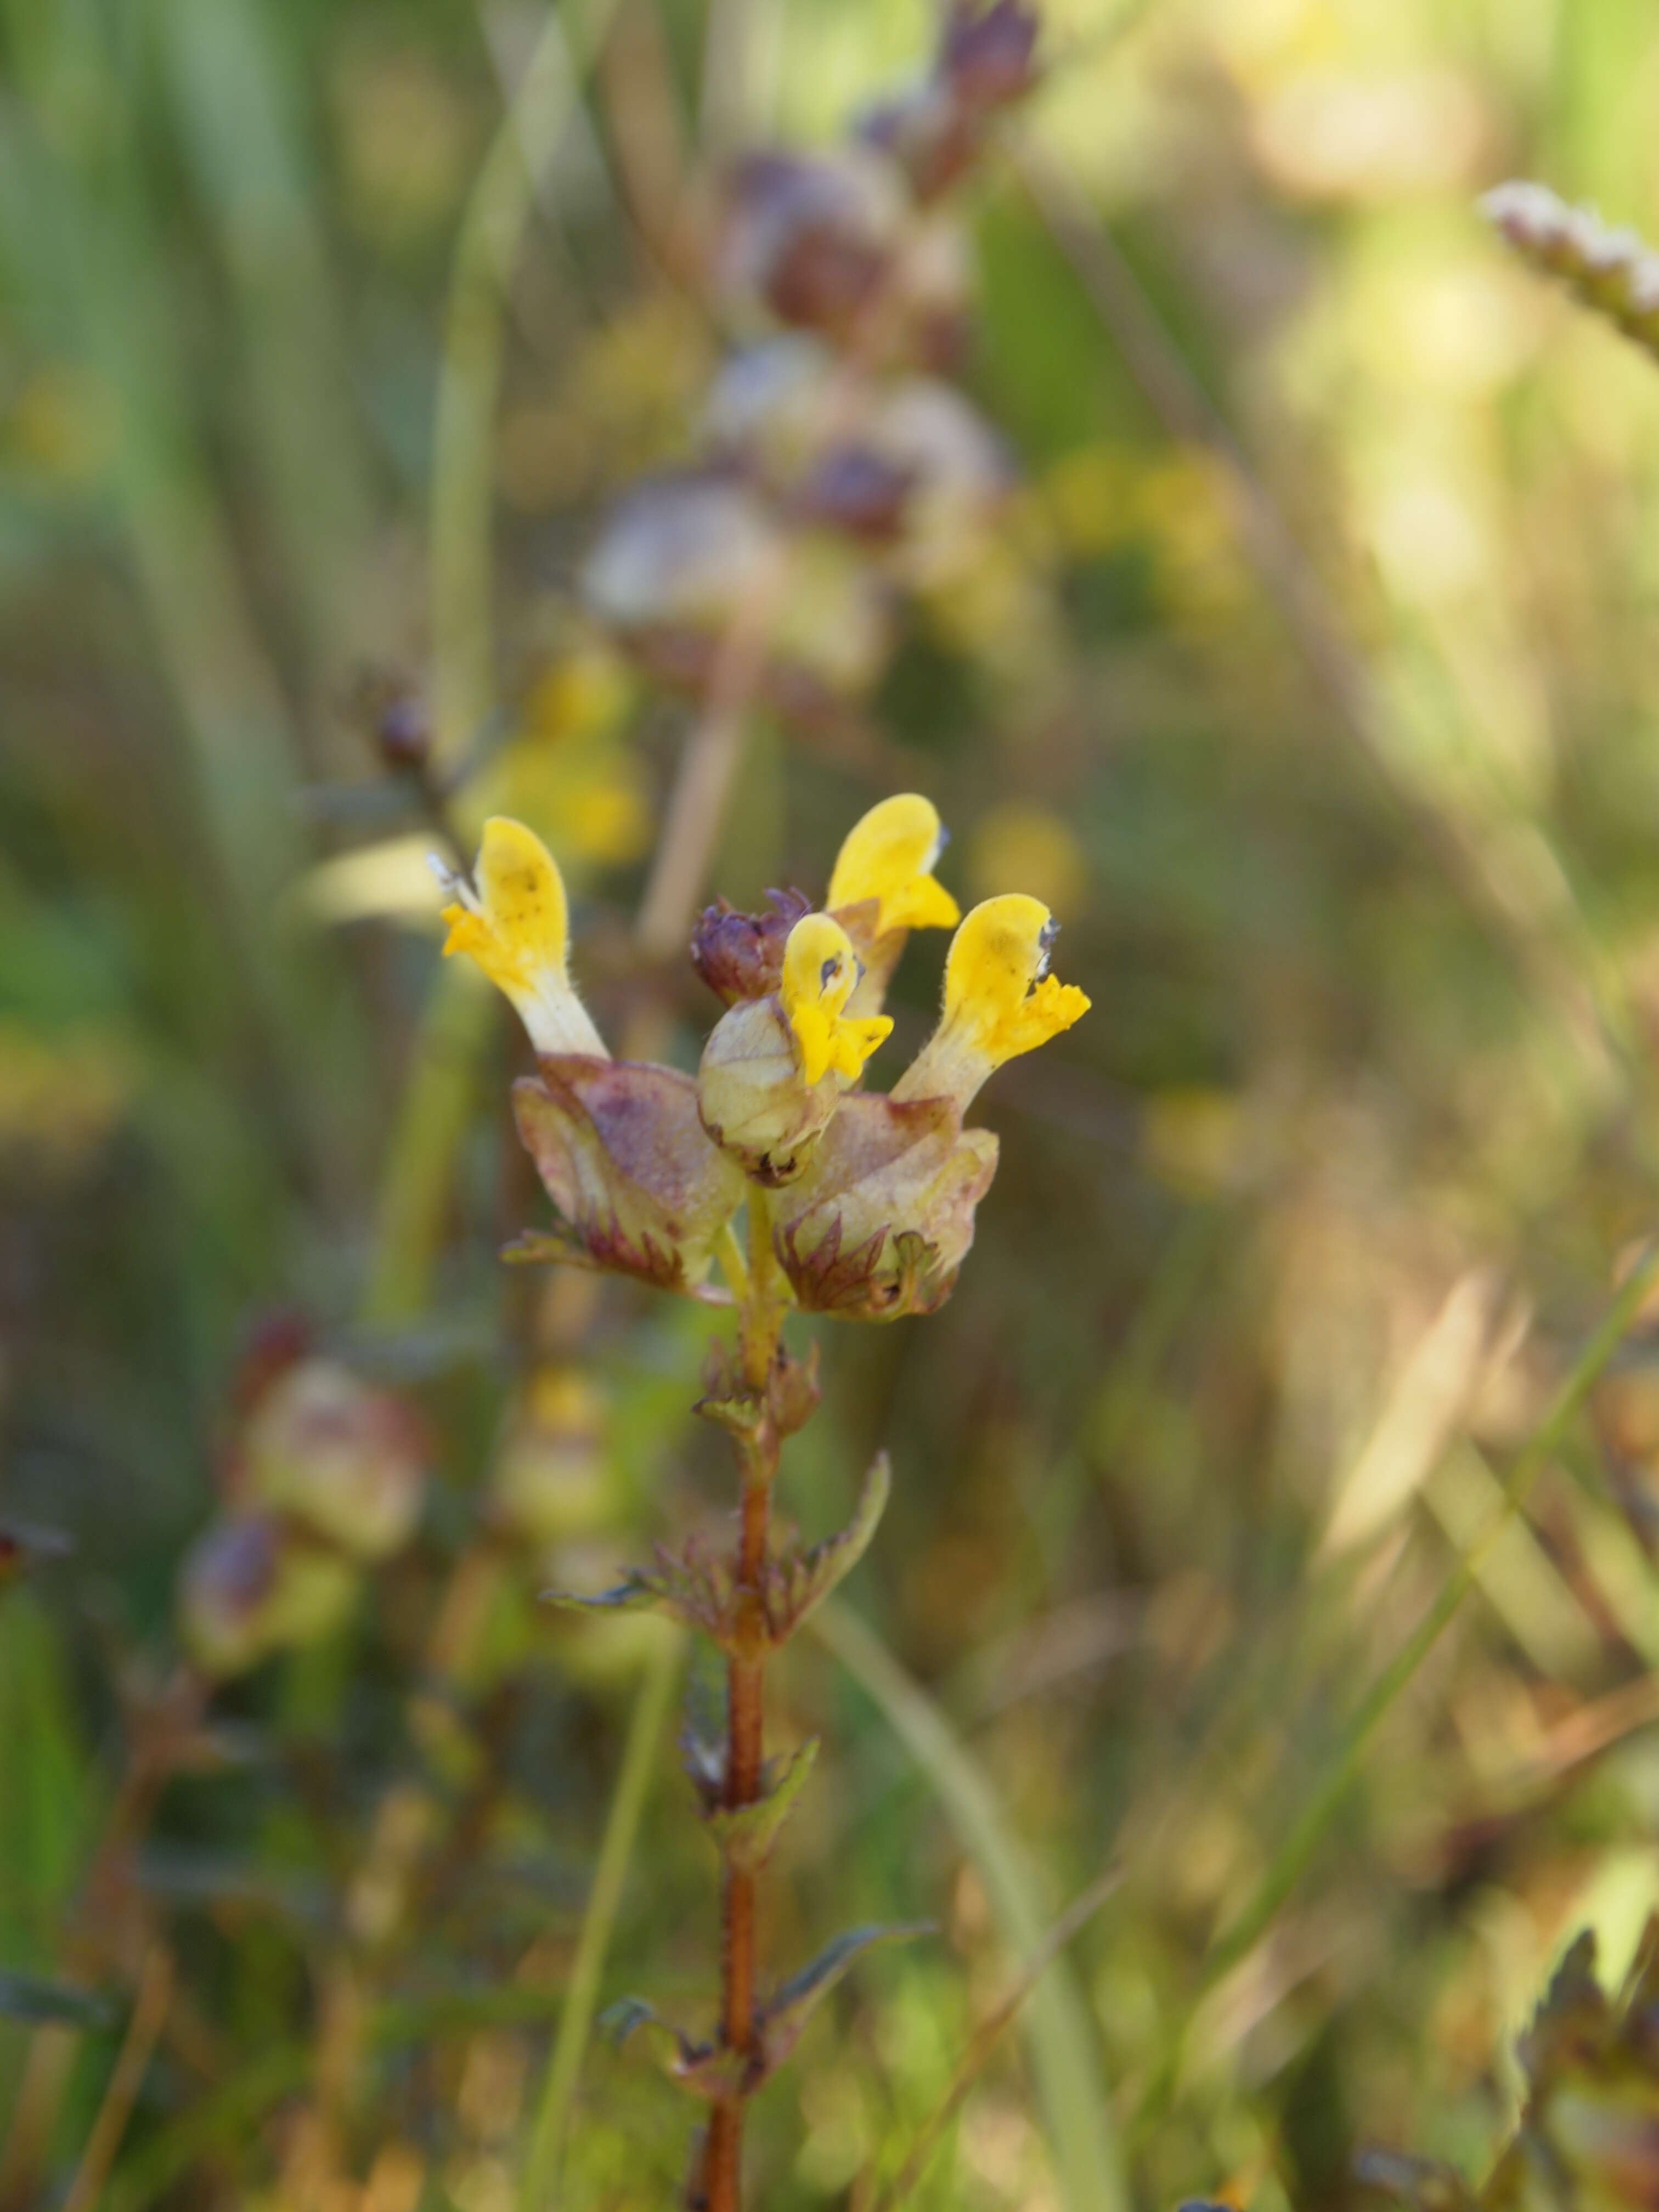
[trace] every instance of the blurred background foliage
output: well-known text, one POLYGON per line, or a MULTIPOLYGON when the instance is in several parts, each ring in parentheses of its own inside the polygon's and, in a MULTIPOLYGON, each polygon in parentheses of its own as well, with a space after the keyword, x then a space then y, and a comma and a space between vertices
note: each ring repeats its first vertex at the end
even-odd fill
MULTIPOLYGON (((1353 2203, 1367 2141, 1445 2154, 1478 2172, 1513 2111, 1515 2035, 1552 1960, 1587 1920, 1619 1970, 1659 1893, 1658 1425, 1639 1339, 1481 1569, 1478 1591, 1370 1746, 1358 1784, 1254 1941, 1229 1936, 1340 1757, 1364 1690, 1480 1528, 1510 1456, 1605 1304, 1618 1254, 1651 1222, 1659 1029, 1659 372, 1505 257, 1473 203, 1512 173, 1659 223, 1659 29, 1622 0, 1054 0, 1046 77, 966 201, 978 288, 964 384, 1011 447, 1020 481, 997 529, 910 602, 874 698, 816 719, 755 718, 713 880, 735 899, 822 884, 843 828, 891 789, 928 793, 954 830, 951 886, 970 898, 1012 884, 1040 894, 1066 925, 1062 970, 1092 994, 1092 1018, 992 1086, 1004 1164, 956 1298, 939 1317, 865 1333, 824 1327, 829 1409, 787 1469, 787 1504, 808 1528, 840 1518, 882 1442, 895 1503, 850 1600, 854 1617, 798 1650, 778 1688, 778 1740, 827 1739, 774 1886, 769 1951, 849 1919, 936 1917, 933 1942, 882 1954, 762 2104, 756 2173, 768 2207, 872 2205, 1038 1930, 1112 1860, 1123 1878, 951 2124, 916 2203, 1026 2212, 1068 2203, 1065 2144, 1086 2135, 1121 2166, 1130 2200, 1353 2203)), ((570 25, 575 95, 525 190, 497 362, 490 256, 518 222, 519 123, 503 124, 546 20, 516 0, 7 0, 0 108, 0 1492, 5 1514, 73 1540, 0 1593, 0 1970, 104 1991, 115 2009, 0 2024, 0 2204, 55 2203, 166 1961, 155 2039, 100 2203, 492 2212, 514 2200, 641 1667, 630 1625, 538 1621, 489 1592, 494 1646, 447 1674, 432 1641, 517 1421, 555 1437, 551 1514, 534 1521, 599 1577, 666 1532, 719 1514, 716 1463, 686 1416, 708 1326, 695 1310, 508 1273, 501 1243, 543 1212, 505 1111, 522 1049, 503 1010, 453 980, 436 985, 422 794, 376 748, 405 689, 438 715, 440 758, 480 756, 456 808, 510 806, 547 836, 580 887, 578 961, 603 1024, 647 1024, 657 1050, 690 1064, 713 1004, 665 967, 641 980, 625 957, 633 908, 690 715, 615 659, 580 614, 576 577, 609 504, 643 471, 684 459, 719 349, 674 249, 674 217, 694 167, 775 137, 818 143, 927 52, 927 9, 896 0, 626 0, 570 25), (275 1310, 420 1409, 433 1477, 417 1540, 365 1584, 349 1618, 222 1692, 137 1862, 138 1949, 89 1933, 85 1899, 173 1650, 179 1560, 214 1512, 252 1331, 275 1310), (356 1942, 377 1943, 374 2006, 347 2082, 330 2088, 327 1991, 345 1926, 356 1942), (422 1874, 371 1942, 362 1870, 415 1808, 422 1874), (332 2100, 349 2183, 306 2166, 305 2116, 332 2100)), ((601 1993, 695 2008, 711 1977, 712 1858, 656 1760, 601 1993)), ((588 2051, 565 2179, 572 2204, 668 2202, 684 2159, 679 2095, 632 2054, 588 2051)), ((939 951, 923 940, 899 985, 902 1042, 926 1032, 939 951)))

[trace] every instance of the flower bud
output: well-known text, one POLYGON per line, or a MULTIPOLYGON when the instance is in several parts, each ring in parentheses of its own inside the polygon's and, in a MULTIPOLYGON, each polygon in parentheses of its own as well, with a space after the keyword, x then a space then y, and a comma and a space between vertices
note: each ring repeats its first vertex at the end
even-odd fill
POLYGON ((983 545, 1017 479, 1006 450, 973 405, 951 386, 934 378, 914 377, 900 381, 887 393, 867 428, 871 451, 906 479, 908 489, 890 564, 909 585, 935 586, 960 574, 983 545))
POLYGON ((902 536, 915 480, 912 469, 866 444, 849 441, 830 447, 806 476, 793 495, 794 510, 816 526, 833 529, 873 548, 892 546, 902 536))
POLYGON ((768 1187, 781 1186, 797 1175, 842 1100, 842 1085, 829 1073, 810 1086, 804 1079, 797 1042, 778 995, 734 1005, 710 1033, 700 1064, 697 1088, 701 1121, 710 1139, 747 1174, 768 1187))
POLYGON ((1487 191, 1480 205, 1489 221, 1526 261, 1561 279, 1587 305, 1601 312, 1650 352, 1659 352, 1659 254, 1631 229, 1608 227, 1592 208, 1571 206, 1542 184, 1512 180, 1487 191))
POLYGON ((790 489, 817 456, 833 415, 839 368, 836 355, 822 341, 800 332, 785 332, 738 348, 728 355, 715 372, 702 410, 701 428, 716 454, 775 492, 790 489))
POLYGON ((204 1534, 185 1558, 179 1584, 180 1630, 195 1662, 208 1674, 222 1679, 245 1671, 276 1650, 319 1642, 339 1626, 349 1611, 359 1582, 353 1566, 337 1554, 298 1540, 274 1514, 258 1514, 218 1523, 204 1534))
POLYGON ((695 926, 690 949, 692 964, 700 976, 728 1006, 771 995, 781 984, 785 943, 796 922, 811 910, 811 901, 801 891, 769 890, 771 911, 763 916, 740 913, 722 898, 703 911, 695 926))
MULTIPOLYGON (((911 377, 864 391, 849 406, 838 363, 818 341, 790 334, 746 348, 731 356, 716 378, 704 411, 705 431, 720 455, 760 484, 797 520, 842 533, 866 546, 888 546, 904 538, 915 492, 945 471, 952 482, 983 480, 987 457, 994 463, 995 489, 1000 493, 1011 477, 1006 459, 972 410, 951 388, 926 377, 911 377), (943 428, 929 418, 947 414, 952 418, 943 428)), ((928 294, 945 283, 959 302, 961 271, 945 273, 945 232, 907 255, 908 283, 928 294)))
POLYGON ((785 532, 753 489, 731 477, 707 475, 659 480, 641 487, 618 507, 589 562, 583 585, 587 599, 647 671, 664 684, 702 697, 715 682, 729 636, 761 606, 767 611, 763 690, 782 712, 809 718, 867 690, 878 676, 891 640, 890 589, 853 545, 830 531, 785 532))
POLYGON ((534 1544, 550 1543, 601 1527, 610 1516, 612 1489, 607 1442, 608 1411, 605 1397, 590 1379, 575 1369, 543 1367, 531 1378, 495 1461, 491 1489, 491 1517, 497 1527, 518 1541, 534 1544))
POLYGON ((287 1370, 263 1393, 241 1436, 238 1481, 241 1494, 262 1509, 286 1515, 331 1544, 364 1561, 386 1558, 405 1544, 420 1516, 426 1474, 426 1453, 420 1425, 406 1406, 388 1394, 372 1389, 336 1361, 312 1357, 287 1370))
POLYGON ((1028 92, 1036 78, 1035 52, 1040 27, 1037 15, 1018 0, 996 0, 984 9, 966 0, 954 0, 943 36, 937 65, 938 76, 965 108, 983 113, 1018 100, 1028 92))
POLYGON ((583 573, 583 595, 597 614, 627 637, 675 633, 704 637, 722 633, 764 582, 779 555, 778 533, 762 501, 734 476, 708 472, 664 476, 644 482, 614 508, 583 573))
POLYGON ((856 1319, 883 1320, 933 1310, 948 1295, 974 1236, 975 1209, 993 1180, 998 1156, 997 1138, 985 1130, 963 1130, 953 1106, 940 1098, 901 1103, 877 1095, 859 1095, 844 1100, 803 1176, 777 1212, 775 1240, 777 1256, 802 1307, 856 1319))
POLYGON ((708 1038, 699 1072, 698 1094, 703 1127, 747 1173, 770 1188, 787 1182, 799 1173, 812 1146, 827 1127, 847 1085, 860 1079, 865 1062, 892 1028, 887 1018, 859 1018, 848 1012, 861 970, 848 933, 829 915, 808 914, 793 925, 785 944, 778 991, 768 999, 739 1003, 725 1016, 708 1038))
POLYGON ((756 302, 785 324, 845 340, 880 283, 908 210, 897 171, 872 149, 854 147, 811 155, 763 153, 741 161, 731 179, 717 257, 720 289, 736 304, 756 302))
POLYGON ((697 1086, 689 1076, 670 1067, 568 1055, 544 1055, 538 1077, 520 1079, 513 1088, 520 1133, 561 1216, 566 1257, 677 1291, 692 1291, 708 1272, 714 1240, 744 1195, 741 1170, 707 1136, 699 1118, 697 1086))

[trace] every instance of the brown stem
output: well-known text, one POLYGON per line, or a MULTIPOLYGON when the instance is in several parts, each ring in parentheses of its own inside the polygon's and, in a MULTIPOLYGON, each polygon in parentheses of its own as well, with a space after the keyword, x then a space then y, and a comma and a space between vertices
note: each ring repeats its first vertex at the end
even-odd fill
MULTIPOLYGON (((764 1759, 764 1671, 768 1647, 761 1616, 769 1538, 771 1494, 779 1460, 779 1438, 769 1410, 757 1435, 738 1449, 743 1485, 736 1569, 740 1649, 730 1659, 724 1803, 732 1810, 755 1802, 763 1794, 764 1759)), ((751 2061, 757 2055, 756 1997, 757 1972, 756 1876, 727 1864, 722 1879, 720 2039, 724 2049, 751 2061)), ((784 1308, 770 1244, 771 1227, 763 1194, 757 1188, 750 1194, 750 1269, 740 1320, 739 1348, 744 1378, 752 1390, 764 1395, 778 1351, 784 1308)), ((744 2068, 732 2093, 714 2102, 705 2138, 699 2202, 704 2212, 740 2212, 742 2149, 748 2068, 744 2068)))
POLYGON ((152 1943, 145 1956, 125 2036, 64 2205, 64 2212, 91 2212, 99 2199, 142 2086, 143 2076, 164 2026, 173 1990, 173 1967, 170 1954, 159 1943, 152 1943))
POLYGON ((741 755, 749 713, 764 674, 767 644, 775 614, 787 582, 787 556, 781 552, 775 565, 741 605, 716 648, 705 708, 686 743, 641 903, 637 927, 638 943, 647 959, 660 962, 683 951, 725 817, 741 755))

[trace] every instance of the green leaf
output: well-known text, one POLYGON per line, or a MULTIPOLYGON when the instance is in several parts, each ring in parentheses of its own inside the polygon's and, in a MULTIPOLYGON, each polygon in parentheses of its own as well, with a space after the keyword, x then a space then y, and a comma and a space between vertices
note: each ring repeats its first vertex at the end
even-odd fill
POLYGON ((46 1966, 52 1956, 56 1936, 91 1841, 92 1806, 59 1644, 50 1619, 27 1589, 14 1588, 0 1601, 0 1954, 24 1967, 46 1966))
POLYGON ((655 1609, 688 1626, 698 1628, 722 1644, 727 1640, 732 1600, 731 1563, 711 1556, 689 1542, 684 1556, 676 1558, 659 1547, 653 1569, 629 1568, 620 1583, 609 1590, 589 1595, 556 1591, 544 1592, 544 1601, 568 1609, 619 1611, 655 1609))
POLYGON ((558 1609, 581 1611, 623 1611, 668 1609, 667 1594, 662 1583, 640 1570, 629 1570, 622 1582, 606 1591, 587 1595, 550 1589, 541 1593, 542 1601, 558 1609))
POLYGON ((769 2074, 787 2057, 816 2008, 863 1954, 880 1943, 914 1940, 939 1932, 933 1923, 868 1925, 844 1932, 775 1992, 762 2013, 762 2027, 766 2073, 769 2074))
POLYGON ((885 1451, 878 1453, 866 1474, 852 1519, 844 1529, 805 1553, 779 1563, 778 1571, 784 1583, 780 1600, 773 1607, 775 1639, 782 1642, 827 1598, 863 1557, 879 1522, 890 1494, 890 1463, 885 1451))
POLYGON ((769 1858, 777 1838, 811 1772, 820 1746, 817 1738, 808 1738, 785 1758, 771 1764, 766 1793, 749 1804, 736 1808, 715 1808, 703 1815, 726 1864, 737 1873, 756 1874, 769 1858))

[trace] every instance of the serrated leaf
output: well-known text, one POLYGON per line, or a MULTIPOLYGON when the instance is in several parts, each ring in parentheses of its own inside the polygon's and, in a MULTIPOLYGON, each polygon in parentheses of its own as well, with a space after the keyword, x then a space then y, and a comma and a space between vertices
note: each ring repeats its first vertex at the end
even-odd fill
POLYGON ((692 1411, 700 1417, 723 1428, 739 1440, 752 1438, 759 1433, 766 1416, 766 1407, 757 1395, 739 1390, 725 1394, 704 1395, 694 1402, 692 1411))
POLYGON ((883 1516, 890 1492, 890 1463, 885 1451, 878 1453, 866 1471, 851 1521, 842 1531, 780 1565, 784 1584, 775 1632, 779 1641, 791 1633, 826 1599, 863 1556, 883 1516))
POLYGON ((779 1988, 763 2008, 762 2028, 765 2053, 765 2070, 769 2075, 789 2054, 814 2010, 865 1952, 884 1942, 912 1940, 938 1932, 933 1923, 866 1926, 846 1932, 831 1942, 810 1964, 779 1988))
POLYGON ((738 1873, 757 1873, 769 1857, 779 1834, 810 1776, 820 1747, 817 1738, 808 1738, 776 1765, 765 1795, 743 1808, 716 1808, 705 1814, 706 1822, 726 1864, 738 1873))
POLYGON ((656 1607, 688 1626, 697 1628, 724 1645, 729 1634, 732 1574, 730 1562, 709 1557, 689 1543, 684 1555, 678 1558, 659 1548, 653 1570, 629 1569, 621 1583, 610 1590, 591 1595, 555 1591, 543 1593, 546 1602, 580 1610, 623 1610, 656 1607))
MULTIPOLYGON (((499 1257, 506 1263, 516 1266, 556 1264, 579 1267, 590 1272, 607 1272, 574 1234, 554 1231, 524 1230, 501 1249, 499 1257)), ((717 1284, 680 1282, 677 1286, 680 1293, 706 1305, 725 1309, 733 1304, 731 1291, 717 1284)))
POLYGON ((26 1972, 0 1972, 0 2015, 33 2026, 62 2025, 94 2031, 109 2028, 117 2016, 115 2007, 109 1999, 97 1993, 26 1972))
POLYGON ((575 1237, 556 1231, 525 1230, 501 1248, 499 1256, 506 1263, 514 1265, 556 1264, 575 1266, 596 1272, 594 1261, 575 1237))

